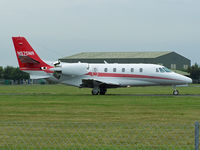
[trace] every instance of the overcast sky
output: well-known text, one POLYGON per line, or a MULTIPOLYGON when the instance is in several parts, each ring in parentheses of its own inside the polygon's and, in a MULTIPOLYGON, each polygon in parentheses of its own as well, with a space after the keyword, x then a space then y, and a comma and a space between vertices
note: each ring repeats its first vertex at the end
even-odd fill
POLYGON ((6 66, 8 65, 17 66, 17 60, 15 56, 14 49, 11 38, 13 36, 25 36, 32 46, 42 59, 52 61, 62 57, 71 55, 79 52, 106 51, 174 51, 192 60, 192 64, 196 62, 200 64, 200 0, 0 0, 0 65, 6 66))

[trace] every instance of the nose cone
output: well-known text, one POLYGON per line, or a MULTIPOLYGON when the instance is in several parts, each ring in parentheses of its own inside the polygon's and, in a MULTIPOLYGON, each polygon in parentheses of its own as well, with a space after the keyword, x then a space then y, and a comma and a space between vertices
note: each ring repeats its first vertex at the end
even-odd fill
POLYGON ((178 82, 177 83, 181 85, 188 84, 192 83, 192 79, 183 75, 177 74, 176 72, 175 77, 176 75, 176 80, 180 81, 178 82))
POLYGON ((188 84, 192 83, 192 79, 188 77, 184 77, 186 78, 184 79, 187 84, 188 84))
POLYGON ((188 84, 192 83, 192 79, 188 77, 182 75, 181 74, 179 79, 182 81, 183 84, 188 84))

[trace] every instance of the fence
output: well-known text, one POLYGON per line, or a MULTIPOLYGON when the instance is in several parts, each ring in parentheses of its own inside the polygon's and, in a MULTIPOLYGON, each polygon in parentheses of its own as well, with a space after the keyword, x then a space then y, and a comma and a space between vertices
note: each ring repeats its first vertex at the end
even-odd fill
POLYGON ((89 149, 96 150, 136 150, 194 150, 198 150, 199 137, 199 124, 179 124, 157 123, 152 124, 130 123, 80 123, 58 122, 10 122, 12 121, 5 122, 1 121, 0 124, 0 149, 3 150, 63 150, 85 150, 89 149))
POLYGON ((26 79, 16 80, 10 80, 0 79, 0 85, 20 85, 35 84, 56 84, 53 82, 48 81, 50 82, 48 82, 44 79, 30 79, 24 80, 26 79))

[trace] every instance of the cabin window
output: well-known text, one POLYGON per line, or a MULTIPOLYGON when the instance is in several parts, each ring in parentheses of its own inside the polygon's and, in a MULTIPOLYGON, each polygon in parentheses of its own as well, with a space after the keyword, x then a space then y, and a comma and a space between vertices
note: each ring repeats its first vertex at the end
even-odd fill
POLYGON ((113 68, 113 72, 116 72, 116 68, 113 68))
POLYGON ((108 72, 108 68, 104 68, 104 72, 108 72))
POLYGON ((134 68, 131 68, 131 72, 134 72, 134 68))
POLYGON ((143 72, 143 68, 141 68, 140 67, 139 72, 143 72))
POLYGON ((125 72, 125 68, 122 68, 122 72, 125 72))
POLYGON ((156 68, 156 72, 159 72, 159 70, 160 69, 156 68))
POLYGON ((165 70, 161 68, 159 68, 160 72, 163 73, 165 72, 165 70))

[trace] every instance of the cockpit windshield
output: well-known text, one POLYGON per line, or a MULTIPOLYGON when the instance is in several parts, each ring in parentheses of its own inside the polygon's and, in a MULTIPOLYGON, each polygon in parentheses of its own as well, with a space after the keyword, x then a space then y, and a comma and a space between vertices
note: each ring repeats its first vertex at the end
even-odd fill
POLYGON ((165 67, 162 68, 167 72, 173 72, 171 70, 165 67))
POLYGON ((168 72, 166 73, 173 72, 171 70, 165 67, 161 67, 163 68, 156 68, 156 72, 160 72, 163 73, 168 72))
POLYGON ((166 71, 162 68, 159 68, 159 70, 162 74, 163 73, 166 71))

